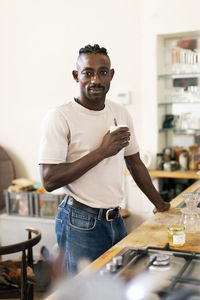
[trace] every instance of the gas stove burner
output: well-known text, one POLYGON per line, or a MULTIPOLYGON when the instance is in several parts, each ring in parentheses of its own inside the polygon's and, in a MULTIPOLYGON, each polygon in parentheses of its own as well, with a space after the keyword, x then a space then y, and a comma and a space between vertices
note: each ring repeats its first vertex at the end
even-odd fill
POLYGON ((169 255, 161 254, 154 254, 150 256, 150 262, 149 269, 152 270, 159 271, 157 270, 162 271, 166 271, 170 270, 171 266, 170 265, 170 259, 169 255))
POLYGON ((169 265, 170 259, 169 255, 163 254, 154 254, 150 256, 150 262, 152 262, 152 265, 157 266, 165 266, 169 265))
MULTIPOLYGON (((123 249, 107 262, 99 271, 102 276, 109 275, 123 279, 123 281, 128 283, 137 278, 138 275, 147 274, 151 283, 155 284, 155 298, 153 293, 153 298, 147 298, 150 299, 167 299, 170 294, 179 289, 189 288, 196 289, 199 297, 194 299, 200 299, 200 281, 199 277, 200 261, 200 252, 183 251, 176 249, 170 249, 168 244, 165 248, 151 247, 144 249, 127 247, 123 249), (160 282, 160 288, 158 286, 160 282)), ((176 297, 172 299, 177 299, 176 297)))

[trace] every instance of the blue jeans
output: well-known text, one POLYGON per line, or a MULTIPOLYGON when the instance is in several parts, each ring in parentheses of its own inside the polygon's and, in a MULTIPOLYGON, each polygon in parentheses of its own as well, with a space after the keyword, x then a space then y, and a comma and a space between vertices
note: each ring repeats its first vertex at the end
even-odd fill
POLYGON ((67 267, 67 271, 71 274, 77 274, 77 265, 81 258, 86 258, 92 261, 97 258, 127 235, 123 220, 121 216, 116 217, 113 221, 106 221, 106 219, 101 217, 101 209, 98 218, 87 212, 77 209, 67 204, 67 200, 68 196, 66 196, 62 203, 59 205, 58 212, 56 220, 56 232, 58 245, 60 249, 64 250, 65 267, 67 267))

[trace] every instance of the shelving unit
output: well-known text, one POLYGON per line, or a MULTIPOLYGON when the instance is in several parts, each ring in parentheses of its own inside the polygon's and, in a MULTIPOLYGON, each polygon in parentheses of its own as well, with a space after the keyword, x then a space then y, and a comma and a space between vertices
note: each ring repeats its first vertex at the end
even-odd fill
POLYGON ((157 82, 158 90, 157 94, 158 128, 158 152, 162 152, 165 147, 169 147, 182 146, 187 147, 196 142, 196 136, 200 136, 200 55, 200 32, 192 32, 183 34, 165 35, 159 36, 158 41, 158 78, 157 82), (174 119, 171 126, 164 126, 166 115, 171 115, 174 119), (187 124, 186 116, 189 116, 189 112, 191 115, 191 124, 187 124), (191 70, 188 72, 183 72, 185 65, 185 70, 191 70), (195 114, 195 119, 192 115, 195 114), (195 88, 196 92, 193 91, 195 88))
MULTIPOLYGON (((187 149, 191 145, 200 141, 200 52, 200 32, 189 32, 187 33, 180 33, 169 35, 162 35, 158 37, 157 44, 158 45, 157 52, 158 61, 157 78, 157 102, 158 124, 158 143, 157 152, 163 152, 164 148, 169 148, 182 147, 187 149)), ((178 170, 170 172, 162 170, 149 170, 150 176, 158 179, 159 189, 162 197, 168 201, 181 192, 181 188, 184 187, 184 189, 197 179, 200 178, 196 171, 182 171, 178 170)))
POLYGON ((179 101, 177 102, 158 102, 158 106, 166 105, 181 104, 200 104, 200 101, 187 102, 183 101, 179 101))
POLYGON ((172 130, 174 134, 179 135, 189 135, 193 136, 197 134, 198 132, 199 134, 199 130, 191 129, 184 129, 168 128, 163 128, 158 130, 160 131, 158 132, 163 132, 167 133, 165 132, 172 130))
POLYGON ((200 73, 180 73, 176 74, 162 74, 158 75, 158 78, 161 79, 178 79, 182 78, 180 79, 185 78, 198 78, 200 77, 200 73))

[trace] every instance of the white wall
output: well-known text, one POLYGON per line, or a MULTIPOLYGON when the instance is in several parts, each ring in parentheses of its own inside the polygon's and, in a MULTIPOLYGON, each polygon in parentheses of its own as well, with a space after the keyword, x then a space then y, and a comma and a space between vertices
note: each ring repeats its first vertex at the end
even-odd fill
POLYGON ((0 143, 7 151, 13 160, 16 170, 16 177, 27 177, 33 180, 40 180, 37 162, 39 145, 39 134, 41 122, 45 113, 49 108, 62 103, 66 100, 78 95, 78 88, 72 77, 71 72, 74 68, 79 48, 88 44, 98 43, 107 48, 112 60, 112 64, 116 71, 109 97, 113 99, 119 91, 132 91, 134 105, 130 110, 138 112, 137 105, 138 105, 140 58, 139 5, 138 1, 127 0, 123 1, 111 1, 103 0, 97 3, 91 0, 79 1, 67 0, 0 0, 0 39, 1 43, 0 52, 0 99, 1 103, 0 118, 0 143))
POLYGON ((140 0, 140 12, 141 20, 140 18, 141 30, 141 72, 142 76, 141 81, 142 82, 141 89, 141 109, 142 113, 141 132, 142 147, 149 150, 155 157, 157 148, 157 134, 158 130, 157 123, 157 97, 156 99, 157 88, 156 84, 157 80, 156 76, 157 74, 157 49, 156 45, 157 41, 157 35, 164 34, 173 34, 179 32, 188 32, 200 30, 200 17, 199 19, 200 4, 200 0, 189 0, 191 1, 183 0, 140 0))
MULTIPOLYGON (((155 156, 157 149, 156 62, 156 40, 157 34, 161 34, 200 30, 200 20, 199 16, 200 6, 200 0, 131 0, 119 1, 113 0, 96 2, 91 0, 0 0, 0 86, 0 144, 7 150, 15 165, 17 177, 27 177, 34 180, 40 180, 37 162, 39 143, 39 133, 41 122, 46 111, 51 107, 59 104, 66 100, 78 95, 78 89, 70 74, 74 67, 79 48, 89 43, 99 43, 107 48, 112 60, 112 64, 116 71, 108 98, 114 99, 117 93, 121 91, 131 91, 133 96, 133 104, 129 108, 133 115, 136 131, 141 149, 148 150, 155 156)), ((130 196, 131 202, 136 194, 138 199, 143 196, 131 186, 130 196)))

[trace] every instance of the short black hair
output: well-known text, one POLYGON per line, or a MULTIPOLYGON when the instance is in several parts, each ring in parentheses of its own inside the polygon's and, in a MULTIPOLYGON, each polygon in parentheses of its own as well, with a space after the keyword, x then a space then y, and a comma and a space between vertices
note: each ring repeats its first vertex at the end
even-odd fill
POLYGON ((87 45, 79 50, 79 57, 82 54, 100 54, 108 56, 107 49, 103 47, 101 47, 97 44, 92 45, 94 46, 90 45, 87 45))

